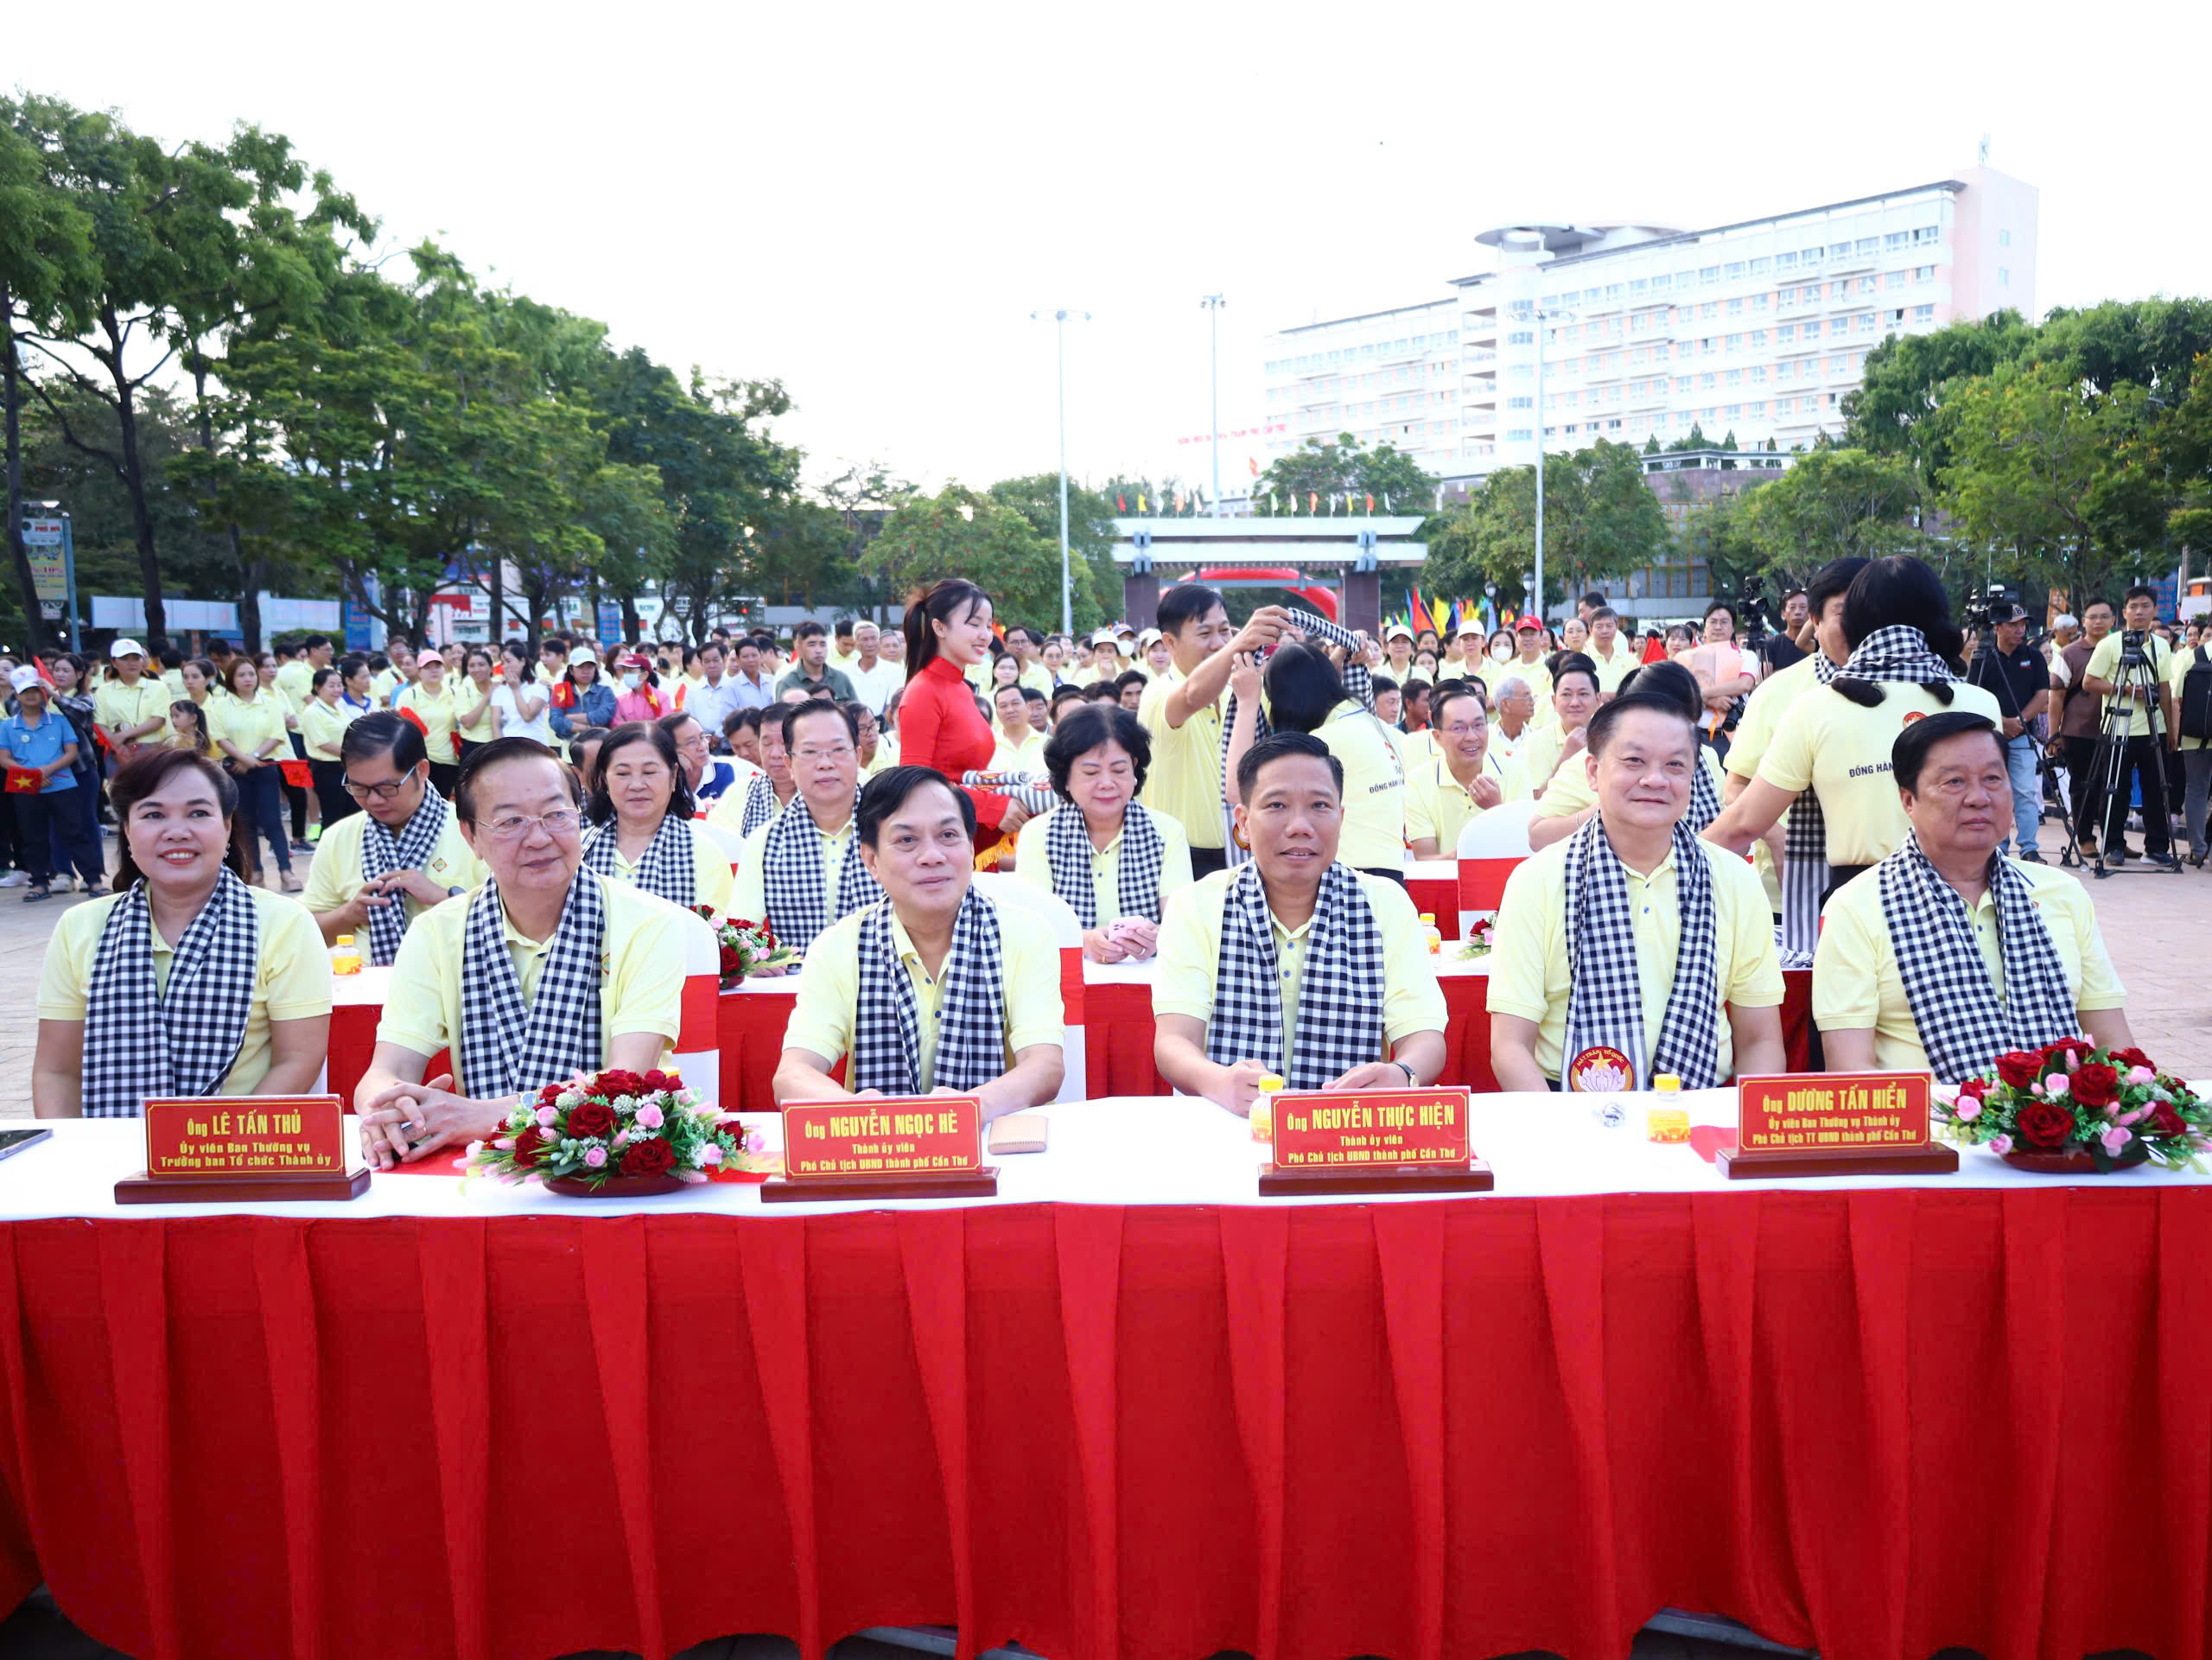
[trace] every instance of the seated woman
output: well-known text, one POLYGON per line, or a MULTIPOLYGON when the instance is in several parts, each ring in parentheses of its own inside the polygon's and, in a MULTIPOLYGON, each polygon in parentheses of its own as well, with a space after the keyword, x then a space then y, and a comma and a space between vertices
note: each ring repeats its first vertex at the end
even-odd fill
POLYGON ((860 1096, 975 1095, 987 1120, 1052 1099, 1063 1079, 1065 1030, 1056 951, 1042 929, 1018 925, 971 884, 974 802, 932 768, 902 765, 872 779, 861 792, 857 824, 860 857, 887 897, 832 925, 815 939, 805 958, 773 1088, 778 1103, 860 1096), (847 1090, 828 1075, 840 1058, 849 1058, 847 1090))
POLYGON ((298 902, 245 884, 226 861, 238 798, 235 782, 208 757, 181 748, 143 750, 114 775, 110 795, 122 829, 114 894, 64 913, 50 939, 40 982, 32 1098, 36 1116, 137 1116, 147 1097, 296 1094, 314 1090, 327 1053, 331 981, 323 944, 312 917, 298 902))
POLYGON ((585 867, 689 910, 702 905, 725 914, 732 889, 731 860, 712 837, 694 831, 694 805, 671 736, 660 724, 632 722, 614 728, 598 747, 585 817, 592 827, 582 843, 585 867))
POLYGON ((1023 825, 1017 844, 1016 875, 1065 900, 1083 923, 1084 957, 1103 964, 1152 957, 1164 898, 1193 880, 1187 834, 1175 819, 1136 804, 1150 764, 1150 738, 1135 715, 1117 708, 1090 706, 1071 710, 1044 747, 1044 761, 1055 792, 1065 805, 1023 825))
MULTIPOLYGON (((1595 665, 1586 658, 1563 661, 1560 678, 1567 684, 1571 704, 1583 681, 1582 665, 1588 665, 1589 690, 1579 718, 1562 709, 1561 722, 1573 719, 1570 752, 1552 773, 1528 829, 1532 849, 1541 849, 1578 831, 1596 811, 1597 796, 1586 747, 1587 724, 1598 704, 1595 665)), ((1666 696, 1681 704, 1694 721, 1701 716, 1704 706, 1700 684, 1690 671, 1678 664, 1662 662, 1633 670, 1620 684, 1620 694, 1634 691, 1666 696)), ((1719 814, 1725 779, 1716 750, 1701 743, 1685 819, 1693 834, 1701 832, 1719 814)))

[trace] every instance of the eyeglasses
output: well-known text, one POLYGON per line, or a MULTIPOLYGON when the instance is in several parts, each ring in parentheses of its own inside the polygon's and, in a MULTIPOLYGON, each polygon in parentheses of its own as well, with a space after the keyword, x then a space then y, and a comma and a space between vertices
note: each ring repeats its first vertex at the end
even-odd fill
POLYGON ((793 759, 809 764, 826 760, 841 760, 853 757, 856 752, 849 743, 829 747, 804 746, 793 753, 793 759))
POLYGON ((389 801, 397 798, 410 780, 412 775, 404 775, 399 778, 377 785, 364 785, 358 784, 349 777, 341 778, 342 786, 347 794, 357 801, 369 800, 389 801))
POLYGON ((549 836, 558 837, 575 832, 582 821, 581 812, 571 810, 556 810, 538 815, 509 815, 491 820, 487 826, 490 835, 498 840, 512 841, 524 837, 533 827, 542 827, 549 836))

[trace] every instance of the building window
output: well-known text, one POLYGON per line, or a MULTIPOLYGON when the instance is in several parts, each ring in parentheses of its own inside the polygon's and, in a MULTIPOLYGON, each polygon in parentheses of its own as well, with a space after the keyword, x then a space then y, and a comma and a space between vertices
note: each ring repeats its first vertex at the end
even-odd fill
POLYGON ((1821 288, 1817 283, 1805 286, 1802 292, 1802 297, 1804 302, 1809 303, 1818 303, 1822 296, 1821 288))
POLYGON ((1527 442, 1532 437, 1531 429, 1528 428, 1516 428, 1509 429, 1506 436, 1509 442, 1527 442))
POLYGON ((1745 275, 1745 262, 1736 261, 1726 264, 1725 267, 1725 276, 1731 280, 1739 278, 1745 275))
POLYGON ((1888 273, 1886 278, 1887 287, 1893 289, 1905 287, 1909 280, 1908 273, 1901 270, 1888 273))
POLYGON ((2011 234, 2009 229, 2003 229, 1999 232, 1998 242, 1999 246, 2011 246, 2011 234))
POLYGON ((1700 380, 1701 388, 1707 390, 1714 389, 1718 384, 1716 374, 1711 371, 1701 374, 1700 380))
POLYGON ((1508 337, 1508 344, 1522 346, 1534 344, 1534 330, 1520 330, 1509 333, 1508 337))
POLYGON ((1858 287, 1858 291, 1862 294, 1870 294, 1877 291, 1878 279, 1871 276, 1860 277, 1858 287))
POLYGON ((1878 239, 1872 236, 1857 239, 1854 251, 1859 255, 1868 255, 1878 251, 1878 239))
POLYGON ((1750 372, 1750 379, 1755 384, 1763 383, 1766 380, 1767 372, 1765 366, 1754 366, 1750 372))
POLYGON ((1777 344, 1789 344, 1794 341, 1796 328, 1795 324, 1780 324, 1774 332, 1777 344))
POLYGON ((1763 347, 1767 344, 1767 332, 1763 329, 1751 331, 1750 337, 1751 345, 1755 348, 1763 347))
POLYGON ((1622 295, 1623 286, 1620 283, 1607 284, 1605 291, 1606 299, 1611 300, 1618 298, 1622 295))
POLYGON ((1668 274, 1658 274, 1649 278, 1649 286, 1653 291, 1667 290, 1671 285, 1671 277, 1668 274))
POLYGON ((1797 264, 1798 256, 1793 251, 1781 253, 1776 257, 1776 268, 1780 270, 1793 268, 1797 264))
POLYGON ((1701 284, 1710 284, 1717 283, 1719 279, 1719 266, 1700 268, 1699 271, 1699 280, 1701 284))
POLYGON ((1770 260, 1763 257, 1750 261, 1748 268, 1751 273, 1755 275, 1765 273, 1770 269, 1770 260))
POLYGON ((1916 267, 1912 273, 1914 283, 1920 283, 1933 282, 1936 273, 1936 269, 1933 265, 1916 267))
POLYGON ((1889 249, 1896 249, 1906 246, 1908 240, 1908 233, 1901 232, 1888 233, 1885 239, 1885 246, 1889 249))
POLYGON ((1925 303, 1914 307, 1914 321, 1919 323, 1932 322, 1935 308, 1933 303, 1925 303))
POLYGON ((1637 278, 1630 281, 1628 286, 1631 295, 1640 295, 1647 292, 1648 285, 1646 279, 1637 278))
POLYGON ((1848 242, 1842 242, 1828 245, 1827 252, 1830 258, 1847 258, 1852 251, 1852 245, 1848 242))
POLYGON ((1726 384, 1732 387, 1743 384, 1743 371, 1739 369, 1726 370, 1726 384))
POLYGON ((1742 297, 1734 297, 1726 301, 1726 315, 1741 315, 1744 307, 1744 302, 1742 297))
POLYGON ((1675 377, 1675 390, 1679 393, 1685 393, 1692 390, 1694 378, 1690 376, 1675 377))
POLYGON ((1936 226, 1926 226, 1916 229, 1913 234, 1913 239, 1916 245, 1934 243, 1938 239, 1939 229, 1936 226))
POLYGON ((1522 395, 1510 397, 1508 401, 1508 408, 1514 410, 1525 410, 1532 408, 1534 401, 1531 396, 1522 395))
POLYGON ((1739 404, 1731 404, 1726 406, 1726 417, 1732 420, 1740 418, 1743 413, 1743 406, 1739 404))
POLYGON ((1805 266, 1815 266, 1821 263, 1822 256, 1822 249, 1817 246, 1803 250, 1799 257, 1805 266))
POLYGON ((1808 321, 1802 326, 1803 338, 1808 340, 1817 339, 1821 333, 1821 324, 1817 321, 1808 321))
POLYGON ((1726 337, 1726 348, 1731 352, 1741 349, 1744 337, 1739 334, 1732 334, 1726 337))
POLYGON ((1764 312, 1769 308, 1770 296, 1766 292, 1763 291, 1752 296, 1752 309, 1756 312, 1764 312))
POLYGON ((1998 282, 1999 286, 2009 286, 2009 269, 1999 267, 1997 272, 1998 282))

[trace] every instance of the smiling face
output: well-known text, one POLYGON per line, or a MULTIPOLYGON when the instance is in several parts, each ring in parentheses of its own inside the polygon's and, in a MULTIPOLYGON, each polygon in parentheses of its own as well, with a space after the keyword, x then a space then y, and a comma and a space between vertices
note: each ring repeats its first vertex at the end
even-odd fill
POLYGON ((1918 841, 1931 858, 1985 861, 2013 827, 2009 776, 2002 746, 1993 732, 1968 732, 1940 741, 1929 747, 1915 790, 1900 792, 1900 798, 1918 841))
POLYGON ((179 896, 207 890, 214 884, 230 843, 229 823, 222 813, 215 785, 197 766, 179 766, 156 792, 131 805, 124 826, 133 861, 156 893, 179 896))
POLYGON ((603 747, 599 760, 599 775, 624 827, 631 829, 654 829, 666 815, 673 791, 674 775, 652 741, 637 739, 612 750, 603 747))
POLYGON ((1089 824, 1104 827, 1119 824, 1136 789, 1135 766, 1130 755, 1119 743, 1110 739, 1077 757, 1069 772, 1068 793, 1089 824))
POLYGON ((994 709, 1001 732, 1018 742, 1026 737, 1028 728, 1026 709, 1026 700, 1020 687, 1011 684, 1001 685, 994 696, 994 709))
POLYGON ((421 660, 419 674, 421 686, 434 695, 442 690, 447 666, 440 656, 426 654, 421 660))
POLYGON ((973 867, 973 843, 950 784, 928 782, 917 787, 877 827, 875 844, 860 847, 864 863, 904 918, 943 918, 957 911, 967 890, 973 867))
POLYGON ((1560 677, 1554 685, 1553 701, 1563 733, 1570 733, 1584 727, 1597 707, 1598 700, 1596 688, 1587 675, 1578 671, 1560 677))
POLYGON ((581 863, 581 822, 561 764, 548 756, 518 755, 480 770, 471 783, 475 823, 461 826, 467 840, 503 891, 543 894, 566 891, 581 863), (541 821, 548 814, 565 815, 564 822, 551 829, 541 821))
POLYGON ((810 805, 817 825, 832 826, 842 824, 853 806, 858 779, 859 754, 842 712, 835 705, 818 702, 800 707, 806 711, 792 720, 787 764, 791 775, 810 805))
POLYGON ((1165 636, 1170 647, 1171 661, 1187 675, 1206 658, 1228 644, 1236 633, 1224 606, 1217 604, 1196 617, 1186 619, 1178 629, 1168 631, 1165 636))
POLYGON ((1602 815, 1607 824, 1651 830, 1666 829, 1680 819, 1688 805, 1694 770, 1698 765, 1696 729, 1688 717, 1653 709, 1634 709, 1625 712, 1612 727, 1602 754, 1586 758, 1602 815))
POLYGON ((939 652, 963 670, 984 659, 991 640, 992 605, 988 599, 977 598, 954 606, 948 619, 929 619, 929 626, 936 638, 939 652))
POLYGON ((1287 754, 1263 765, 1245 802, 1235 813, 1266 882, 1300 888, 1313 887, 1336 857, 1342 830, 1341 796, 1327 763, 1319 757, 1287 754))
POLYGON ((1437 716, 1435 729, 1450 766, 1463 782, 1472 778, 1482 765, 1487 751, 1489 727, 1487 714, 1479 698, 1462 693, 1447 697, 1437 716))

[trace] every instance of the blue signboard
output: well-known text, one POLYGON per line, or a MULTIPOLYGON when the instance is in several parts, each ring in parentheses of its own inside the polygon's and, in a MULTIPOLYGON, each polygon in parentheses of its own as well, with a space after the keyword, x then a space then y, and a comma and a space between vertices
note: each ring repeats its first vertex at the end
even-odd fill
POLYGON ((347 597, 342 604, 344 641, 347 652, 366 652, 373 648, 375 620, 365 608, 354 600, 347 597))
POLYGON ((597 608, 597 632, 602 649, 611 649, 620 642, 622 637, 622 620, 620 608, 618 603, 601 601, 597 608))
POLYGON ((2178 582, 2176 577, 2166 577, 2154 580, 2150 585, 2156 589, 2158 614, 2161 619, 2170 621, 2177 620, 2178 582))

